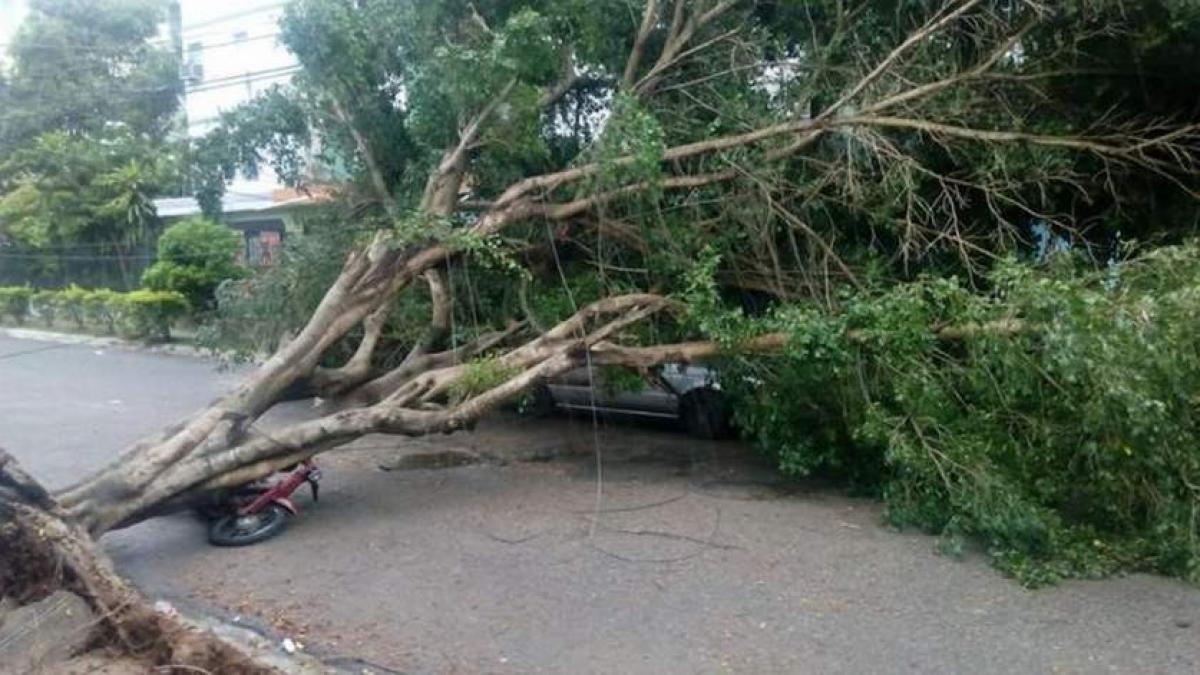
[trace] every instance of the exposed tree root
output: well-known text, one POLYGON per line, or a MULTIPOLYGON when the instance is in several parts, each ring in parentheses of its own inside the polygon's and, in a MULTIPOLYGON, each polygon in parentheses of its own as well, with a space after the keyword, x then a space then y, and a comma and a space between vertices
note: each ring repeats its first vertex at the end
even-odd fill
MULTIPOLYGON (((21 470, 7 453, 0 449, 0 597, 19 606, 35 602, 62 588, 84 598, 98 617, 87 642, 89 651, 99 651, 109 657, 132 657, 149 666, 169 666, 196 672, 257 674, 278 672, 254 662, 239 650, 210 633, 187 626, 179 617, 158 612, 140 593, 117 575, 106 555, 98 549, 86 531, 66 521, 59 507, 36 482, 21 470)), ((55 636, 38 636, 53 641, 55 636)))

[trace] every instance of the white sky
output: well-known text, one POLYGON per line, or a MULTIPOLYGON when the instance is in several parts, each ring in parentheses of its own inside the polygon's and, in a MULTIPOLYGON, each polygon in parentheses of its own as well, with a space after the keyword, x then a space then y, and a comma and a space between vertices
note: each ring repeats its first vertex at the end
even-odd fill
MULTIPOLYGON (((0 46, 0 52, 6 51, 6 46, 27 12, 26 0, 0 0, 0 46)), ((5 58, 1 53, 0 62, 5 58)))

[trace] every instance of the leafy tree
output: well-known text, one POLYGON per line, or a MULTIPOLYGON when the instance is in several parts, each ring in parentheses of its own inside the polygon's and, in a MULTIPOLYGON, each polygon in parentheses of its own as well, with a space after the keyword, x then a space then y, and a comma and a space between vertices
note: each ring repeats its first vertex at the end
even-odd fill
POLYGON ((169 49, 153 42, 165 17, 166 3, 159 0, 30 0, 28 15, 8 46, 10 65, 4 88, 0 90, 0 148, 19 147, 46 132, 60 131, 77 136, 105 136, 115 128, 132 136, 161 138, 170 124, 182 89, 176 58, 169 49))
POLYGON ((217 287, 224 281, 243 278, 248 272, 236 261, 242 249, 240 234, 221 224, 201 218, 193 218, 176 223, 165 229, 158 241, 158 257, 156 262, 144 272, 141 284, 154 291, 175 291, 184 296, 195 310, 211 306, 217 287))
POLYGON ((31 146, 15 150, 0 166, 0 175, 9 176, 8 191, 0 196, 0 233, 29 252, 44 252, 43 265, 59 264, 55 252, 82 245, 90 257, 113 257, 127 288, 136 282, 137 255, 153 241, 157 220, 151 199, 163 183, 166 173, 162 162, 152 157, 146 145, 127 138, 96 139, 72 136, 63 132, 49 132, 37 138, 31 146))
POLYGON ((179 154, 168 148, 167 137, 182 89, 173 53, 151 42, 164 15, 165 3, 152 0, 72 0, 68 2, 35 1, 8 49, 12 64, 0 93, 0 233, 29 254, 42 254, 34 260, 43 271, 64 265, 57 252, 83 246, 89 259, 113 258, 126 288, 136 283, 138 250, 151 243, 155 221, 151 198, 173 180, 172 158, 179 154))

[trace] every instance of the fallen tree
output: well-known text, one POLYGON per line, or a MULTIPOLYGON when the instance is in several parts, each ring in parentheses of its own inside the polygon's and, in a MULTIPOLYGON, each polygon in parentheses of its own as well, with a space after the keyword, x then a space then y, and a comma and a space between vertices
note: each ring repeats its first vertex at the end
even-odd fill
MULTIPOLYGON (((1146 126, 1108 133, 1051 135, 918 118, 922 102, 999 73, 1024 35, 1050 16, 1049 9, 1027 2, 1017 18, 1000 19, 984 1, 945 3, 815 115, 785 108, 775 124, 663 147, 652 161, 661 174, 646 181, 617 176, 615 186, 588 185, 587 180, 645 159, 632 154, 586 162, 495 187, 468 227, 439 234, 437 221, 461 214, 473 153, 496 140, 488 130, 501 125, 500 109, 516 100, 518 87, 530 87, 519 68, 480 86, 493 88, 473 109, 460 110, 457 134, 429 173, 416 208, 405 215, 380 169, 379 153, 349 115, 337 86, 328 86, 328 102, 352 138, 374 195, 396 227, 379 231, 351 255, 306 324, 238 388, 176 427, 133 446, 105 469, 55 496, 68 515, 95 535, 191 488, 240 483, 371 432, 416 435, 459 431, 542 380, 590 361, 644 368, 714 350, 715 346, 665 344, 634 349, 618 344, 622 330, 669 307, 667 299, 644 293, 607 298, 584 308, 545 333, 531 337, 521 328, 485 336, 451 351, 429 352, 423 342, 396 368, 381 375, 367 368, 389 303, 423 279, 435 289, 429 344, 444 330, 447 296, 436 291, 448 260, 479 243, 529 221, 570 223, 617 200, 647 192, 689 190, 736 180, 748 170, 722 155, 731 151, 757 151, 759 164, 785 161, 838 134, 861 134, 891 153, 885 131, 898 129, 927 134, 942 143, 1018 144, 1090 154, 1112 171, 1123 165, 1170 176, 1190 168, 1197 134, 1193 127, 1146 126), (326 396, 354 403, 325 417, 263 437, 251 428, 291 384, 310 375, 326 396), (981 43, 971 66, 930 81, 908 82, 903 65, 917 52, 942 39, 962 34, 981 43), (470 358, 488 351, 497 379, 457 401, 447 400, 452 388, 468 374, 470 358), (331 371, 318 367, 327 350, 361 324, 365 329, 356 354, 342 367, 331 371)), ((615 91, 631 100, 653 99, 671 76, 708 52, 747 37, 756 26, 753 5, 729 1, 708 3, 647 3, 615 91)), ((508 25, 491 28, 478 13, 453 18, 467 45, 494 48, 497 41, 529 37, 523 31, 547 29, 532 16, 509 8, 508 25)), ((538 32, 534 47, 562 51, 564 69, 533 105, 545 108, 587 80, 572 45, 538 32)), ((1006 197, 1003 187, 979 186, 987 195, 1006 197)), ((312 12, 322 11, 323 3, 308 3, 312 12)))
MULTIPOLYGON (((576 307, 547 326, 517 312, 504 327, 478 330, 465 341, 447 341, 453 333, 455 261, 486 255, 520 267, 515 251, 547 246, 561 276, 557 244, 584 232, 650 259, 662 236, 698 239, 697 247, 671 252, 693 264, 702 245, 720 242, 723 223, 744 226, 734 209, 747 206, 770 227, 720 243, 726 264, 744 269, 732 286, 765 288, 775 297, 828 293, 835 278, 854 285, 859 272, 837 255, 837 231, 809 222, 811 200, 852 218, 857 209, 880 209, 899 258, 907 262, 929 251, 952 251, 966 270, 1018 237, 1017 220, 1035 217, 1069 229, 1070 217, 1045 190, 1116 192, 1123 176, 1136 172, 1189 191, 1200 133, 1186 122, 1128 118, 1059 119, 1044 105, 1045 85, 1078 72, 1057 67, 1087 39, 1114 27, 1079 25, 1068 43, 1054 42, 1071 16, 1038 2, 936 1, 892 12, 873 4, 816 3, 806 12, 775 4, 733 0, 640 2, 634 19, 601 3, 542 7, 542 3, 302 2, 290 8, 283 33, 304 64, 302 107, 277 92, 265 103, 289 107, 358 160, 362 189, 349 194, 365 232, 308 318, 238 387, 182 422, 125 450, 104 469, 53 495, 4 512, 30 532, 51 512, 67 537, 98 536, 189 492, 244 483, 371 433, 411 436, 460 432, 543 381, 576 367, 604 365, 646 370, 658 365, 786 347, 785 334, 746 335, 732 340, 696 340, 707 317, 682 284, 665 293, 648 282, 576 307), (430 318, 404 358, 383 367, 378 345, 398 302, 427 288, 430 318), (254 425, 297 382, 306 382, 325 401, 319 417, 265 434, 254 425), (650 341, 638 327, 650 321, 681 326, 678 340, 650 341), (685 214, 660 233, 636 222, 663 218, 669 208, 685 214), (356 339, 344 364, 329 364, 331 352, 356 339), (1030 175, 1013 175, 1005 163, 1022 156, 1030 175), (792 265, 780 264, 779 244, 793 247, 792 265), (827 270, 825 282, 812 284, 816 269, 827 270)), ((278 127, 265 133, 234 115, 208 151, 258 144, 286 160, 289 150, 278 127)), ((991 325, 929 326, 948 339, 1020 328, 1014 319, 991 325)), ((96 567, 81 575, 115 584, 109 569, 96 567)))

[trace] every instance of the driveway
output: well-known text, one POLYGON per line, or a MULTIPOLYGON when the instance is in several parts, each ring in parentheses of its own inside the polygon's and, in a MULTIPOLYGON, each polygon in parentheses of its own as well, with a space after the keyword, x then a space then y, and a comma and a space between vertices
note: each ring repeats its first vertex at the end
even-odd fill
MULTIPOLYGON (((1175 581, 1143 575, 1027 591, 994 572, 978 555, 956 560, 935 555, 933 538, 883 527, 879 505, 810 486, 780 482, 750 450, 736 443, 701 443, 667 430, 558 419, 534 422, 502 417, 469 434, 414 440, 369 437, 326 459, 321 504, 307 509, 283 537, 245 549, 217 549, 205 545, 202 524, 183 516, 154 520, 103 538, 120 569, 150 594, 268 624, 322 655, 351 655, 392 670, 417 673, 665 673, 1058 672, 1200 673, 1200 590, 1175 581), (486 463, 439 469, 413 468, 469 454, 486 457, 486 463)), ((50 485, 60 485, 103 463, 127 443, 212 399, 237 377, 190 358, 0 338, 0 442, 50 485)), ((284 417, 305 415, 302 403, 283 410, 284 417)))

